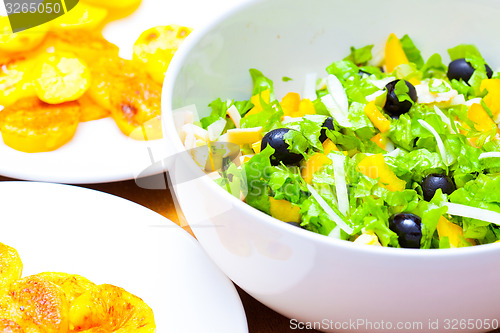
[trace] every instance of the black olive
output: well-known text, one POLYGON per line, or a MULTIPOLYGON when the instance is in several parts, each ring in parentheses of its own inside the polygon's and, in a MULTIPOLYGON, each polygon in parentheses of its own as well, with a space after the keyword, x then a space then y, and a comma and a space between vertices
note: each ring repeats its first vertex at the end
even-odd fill
POLYGON ((293 222, 287 222, 288 224, 299 228, 303 228, 302 227, 300 224, 301 223, 293 222))
POLYGON ((389 219, 389 228, 397 234, 398 236, 399 245, 403 248, 420 248, 420 244, 422 236, 421 225, 421 218, 415 214, 407 213, 400 213, 393 216, 389 219))
POLYGON ((332 130, 336 130, 335 129, 333 122, 333 118, 332 117, 328 117, 324 122, 322 125, 323 128, 322 129, 319 138, 320 141, 323 142, 328 138, 326 133, 326 129, 325 128, 332 130))
MULTIPOLYGON (((408 112, 412 106, 411 102, 407 100, 400 102, 398 98, 395 93, 395 85, 401 80, 394 80, 386 85, 387 97, 386 102, 384 106, 384 110, 393 118, 397 118, 401 115, 408 112)), ((405 82, 409 90, 408 93, 413 102, 417 102, 417 95, 415 87, 412 84, 405 80, 405 82)))
MULTIPOLYGON (((460 58, 455 60, 450 63, 448 67, 447 76, 450 81, 453 79, 458 80, 462 79, 464 82, 468 83, 473 74, 475 70, 470 63, 465 60, 464 58, 460 58)), ((487 65, 485 65, 487 75, 488 79, 492 77, 493 73, 492 69, 487 65)))
POLYGON ((289 151, 289 145, 285 142, 284 135, 293 129, 286 128, 278 128, 267 133, 262 140, 261 145, 261 149, 264 150, 268 144, 275 149, 274 153, 271 157, 271 165, 278 165, 281 161, 286 165, 290 165, 295 164, 302 160, 303 156, 300 154, 294 153, 289 151))
POLYGON ((434 197, 436 190, 440 188, 444 194, 449 194, 453 193, 456 189, 456 187, 453 181, 449 176, 442 174, 430 174, 423 179, 422 184, 422 188, 423 192, 424 200, 429 201, 434 197))

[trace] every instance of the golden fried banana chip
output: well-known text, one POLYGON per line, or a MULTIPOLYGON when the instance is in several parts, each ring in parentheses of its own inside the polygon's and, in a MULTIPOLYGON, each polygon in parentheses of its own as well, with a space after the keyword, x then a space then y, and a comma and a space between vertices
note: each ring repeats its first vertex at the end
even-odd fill
POLYGON ((42 26, 34 27, 27 30, 16 33, 12 33, 8 17, 4 16, 0 16, 0 50, 2 51, 11 53, 28 51, 33 49, 42 43, 47 33, 47 26, 42 26))
POLYGON ((0 96, 0 105, 4 106, 8 106, 13 104, 17 101, 22 98, 35 96, 36 94, 33 79, 33 70, 35 66, 35 61, 31 59, 27 59, 26 57, 19 57, 12 59, 8 59, 3 65, 0 61, 0 89, 3 93, 0 96))
POLYGON ((90 98, 88 93, 86 93, 77 101, 80 105, 81 109, 81 115, 80 122, 85 122, 94 120, 98 120, 110 116, 110 112, 106 109, 97 104, 90 98))
POLYGON ((134 60, 138 61, 144 64, 147 71, 156 82, 163 84, 165 74, 172 58, 179 47, 188 35, 189 35, 193 29, 177 25, 170 25, 152 28, 142 33, 134 46, 134 60))
POLYGON ((135 63, 131 61, 119 58, 118 55, 110 55, 107 57, 103 57, 96 61, 90 68, 91 72, 92 80, 88 93, 92 100, 104 108, 110 110, 112 107, 110 98, 113 90, 123 90, 127 89, 122 81, 127 78, 133 78, 138 80, 148 78, 144 74, 135 63), (143 73, 141 78, 138 73, 143 73))
POLYGON ((91 30, 96 28, 101 25, 108 14, 108 12, 106 9, 97 7, 81 2, 79 2, 74 8, 64 15, 57 18, 50 23, 52 28, 56 30, 63 29, 74 29, 91 30))
POLYGON ((111 115, 122 132, 133 139, 140 140, 153 140, 162 138, 160 117, 161 113, 161 88, 158 84, 151 80, 147 81, 140 81, 133 79, 127 79, 123 81, 125 90, 113 89, 110 97, 111 105, 111 115), (145 127, 146 122, 149 126, 145 127), (156 119, 158 121, 151 121, 156 119))
POLYGON ((119 52, 119 48, 105 39, 100 32, 87 31, 84 33, 78 30, 65 29, 64 31, 60 31, 50 32, 47 36, 46 40, 41 47, 42 50, 52 50, 56 52, 60 52, 73 53, 87 64, 91 64, 93 67, 95 62, 102 58, 113 57, 118 57, 119 52))
POLYGON ((4 291, 10 284, 17 280, 21 278, 23 266, 22 262, 18 253, 15 249, 11 247, 4 244, 0 243, 0 293, 4 291))
POLYGON ((29 276, 12 283, 5 294, 0 298, 0 317, 14 322, 23 328, 25 332, 66 333, 69 327, 69 307, 64 293, 60 287, 38 276, 29 276))
POLYGON ((70 329, 77 332, 127 333, 131 332, 138 333, 154 333, 156 329, 153 312, 149 306, 141 299, 129 293, 121 288, 106 284, 97 287, 95 291, 88 292, 77 298, 71 307, 70 312, 70 329))
POLYGON ((81 97, 87 91, 90 86, 91 79, 90 72, 87 67, 80 59, 73 55, 68 53, 61 53, 46 54, 42 55, 38 60, 39 64, 35 74, 35 87, 37 96, 44 102, 52 104, 57 104, 70 101, 74 101, 81 97))
POLYGON ((94 64, 91 69, 93 79, 89 91, 90 98, 104 108, 110 110, 111 114, 117 125, 124 134, 138 140, 154 140, 162 137, 160 122, 161 106, 161 86, 153 80, 132 61, 124 60, 117 57, 104 58, 94 64))
POLYGON ((25 333, 25 332, 21 326, 15 322, 11 320, 0 318, 0 332, 5 333, 25 333))
POLYGON ((75 300, 83 294, 87 292, 92 291, 97 289, 97 285, 92 282, 84 277, 77 275, 65 273, 55 272, 47 272, 38 274, 36 275, 59 286, 62 290, 66 296, 69 305, 71 306, 75 300))
POLYGON ((73 136, 76 131, 80 117, 80 105, 76 102, 71 102, 55 105, 47 104, 41 101, 37 98, 30 98, 21 100, 14 105, 6 108, 0 112, 0 130, 5 144, 10 147, 17 150, 30 153, 51 151, 60 147, 69 141, 73 136))

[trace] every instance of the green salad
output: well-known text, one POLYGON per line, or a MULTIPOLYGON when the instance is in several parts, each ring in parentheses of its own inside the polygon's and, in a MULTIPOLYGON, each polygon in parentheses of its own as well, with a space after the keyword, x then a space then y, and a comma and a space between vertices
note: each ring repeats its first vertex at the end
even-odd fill
MULTIPOLYGON (((305 87, 301 93, 291 92, 278 101, 273 88, 273 82, 256 69, 250 70, 254 86, 246 101, 218 99, 210 103, 211 114, 183 127, 182 137, 187 149, 205 145, 211 147, 210 163, 214 178, 219 185, 251 206, 288 224, 330 237, 377 246, 429 249, 472 246, 496 242, 500 239, 500 138, 497 124, 500 120, 500 73, 492 70, 475 46, 462 44, 447 50, 451 61, 445 64, 441 55, 435 53, 426 60, 407 34, 400 39, 391 33, 381 54, 374 54, 372 44, 359 48, 351 47, 350 54, 328 66, 324 75, 310 74, 305 78, 305 87), (220 152, 221 146, 213 146, 216 142, 237 145, 239 154, 220 152), (215 149, 222 158, 219 169, 214 166, 215 149)), ((284 76, 281 85, 294 79, 284 76)))

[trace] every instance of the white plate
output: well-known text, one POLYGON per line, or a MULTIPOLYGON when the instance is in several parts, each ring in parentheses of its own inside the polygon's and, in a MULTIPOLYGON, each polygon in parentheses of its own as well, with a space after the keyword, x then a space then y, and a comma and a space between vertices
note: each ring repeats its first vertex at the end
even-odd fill
POLYGON ((2 182, 0 186, 0 241, 17 249, 24 264, 23 276, 46 271, 58 271, 83 275, 97 284, 108 283, 122 287, 143 299, 154 311, 158 333, 170 332, 241 333, 248 332, 244 310, 233 284, 221 272, 204 253, 196 240, 172 222, 146 208, 123 199, 100 192, 66 185, 20 182, 2 182))
MULTIPOLYGON (((120 132, 113 121, 109 118, 101 120, 80 124, 74 139, 63 147, 53 152, 47 153, 29 154, 16 151, 6 146, 0 138, 0 175, 19 179, 77 184, 107 182, 133 179, 152 163, 150 156, 155 156, 156 161, 165 158, 168 154, 168 143, 163 140, 151 142, 139 142, 130 139, 120 132)), ((204 25, 216 16, 238 3, 234 0, 174 0, 170 1, 156 0, 143 0, 138 10, 128 17, 109 24, 104 31, 105 37, 120 47, 120 54, 127 58, 131 58, 133 44, 143 31, 158 25, 178 24, 198 28, 204 25)))

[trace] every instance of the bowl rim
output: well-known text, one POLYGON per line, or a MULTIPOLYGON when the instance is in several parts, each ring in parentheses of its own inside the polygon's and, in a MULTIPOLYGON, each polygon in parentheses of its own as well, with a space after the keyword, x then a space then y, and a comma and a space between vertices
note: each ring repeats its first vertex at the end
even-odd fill
MULTIPOLYGON (((486 252, 500 253, 500 244, 488 244, 458 248, 436 249, 416 249, 381 247, 355 243, 330 237, 293 226, 279 220, 243 202, 220 187, 209 176, 204 176, 199 179, 210 191, 214 191, 231 205, 251 217, 255 220, 281 232, 290 233, 294 236, 312 242, 317 242, 324 246, 357 252, 364 255, 398 257, 425 259, 431 257, 454 257, 475 256, 486 252)), ((173 116, 173 91, 178 77, 185 61, 192 51, 207 34, 235 15, 250 7, 256 6, 270 0, 242 0, 240 3, 216 16, 205 26, 195 30, 190 34, 176 52, 167 71, 162 92, 162 125, 164 136, 175 153, 187 152, 178 135, 173 116)), ((199 168, 191 158, 192 166, 199 168)))

